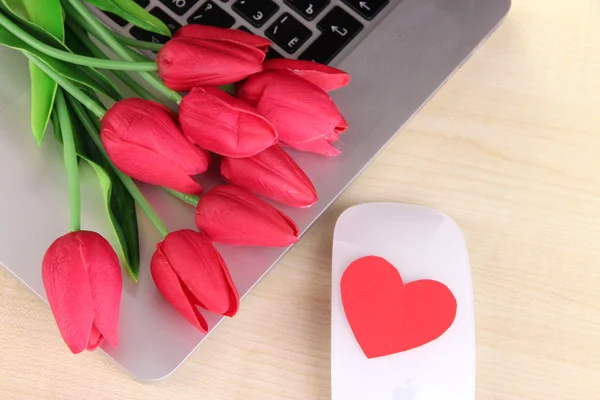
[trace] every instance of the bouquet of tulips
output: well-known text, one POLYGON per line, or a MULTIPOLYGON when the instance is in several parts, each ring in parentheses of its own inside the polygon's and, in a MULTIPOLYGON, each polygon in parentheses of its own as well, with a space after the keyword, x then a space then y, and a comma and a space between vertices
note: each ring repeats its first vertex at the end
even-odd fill
POLYGON ((270 43, 267 39, 239 30, 193 25, 182 27, 163 45, 122 37, 100 22, 88 7, 94 6, 119 16, 142 29, 170 36, 169 28, 131 0, 0 0, 0 44, 13 48, 29 59, 31 80, 31 127, 38 144, 42 144, 48 125, 52 125, 55 139, 62 142, 71 209, 70 232, 52 242, 42 261, 42 277, 49 303, 62 337, 73 354, 97 348, 105 340, 112 346, 118 345, 118 320, 122 287, 121 263, 136 282, 139 269, 138 231, 135 206, 139 207, 163 237, 151 259, 151 275, 160 293, 195 327, 205 333, 209 328, 198 308, 224 316, 235 316, 239 306, 239 296, 226 265, 213 243, 218 242, 242 246, 288 246, 298 240, 299 230, 293 220, 260 197, 293 207, 309 207, 317 201, 317 192, 307 176, 282 147, 331 156, 340 153, 332 144, 348 126, 327 92, 349 84, 349 76, 340 70, 308 61, 277 59, 264 61, 270 43), (79 163, 89 163, 98 176, 118 245, 115 250, 101 234, 80 228, 79 163), (195 222, 199 230, 168 231, 139 189, 136 181, 158 186, 195 207, 195 222), (210 168, 218 170, 224 182, 204 194, 196 178, 210 168))

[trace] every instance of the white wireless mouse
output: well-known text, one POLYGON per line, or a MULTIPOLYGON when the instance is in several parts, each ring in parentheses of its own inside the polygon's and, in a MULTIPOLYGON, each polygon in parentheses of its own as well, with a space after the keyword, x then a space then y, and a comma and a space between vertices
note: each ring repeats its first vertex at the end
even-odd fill
POLYGON ((353 207, 345 211, 337 221, 334 234, 332 263, 331 378, 333 400, 475 400, 475 339, 474 306, 470 265, 466 245, 460 229, 454 221, 442 213, 420 206, 390 203, 372 203, 353 207), (438 329, 437 334, 423 339, 426 343, 406 343, 430 329, 438 329), (418 289, 426 286, 435 291, 439 296, 418 289), (401 317, 394 302, 405 308, 401 317), (380 301, 386 301, 386 305, 376 306, 380 301), (449 327, 439 328, 436 323, 449 327))

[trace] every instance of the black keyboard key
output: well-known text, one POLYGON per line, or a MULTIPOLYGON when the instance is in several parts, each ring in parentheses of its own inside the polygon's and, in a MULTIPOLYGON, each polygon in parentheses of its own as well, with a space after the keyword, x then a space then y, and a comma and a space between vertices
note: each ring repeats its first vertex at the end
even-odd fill
POLYGON ((329 4, 330 0, 285 0, 285 3, 301 15, 308 20, 312 20, 329 4))
POLYGON ((163 44, 167 42, 170 38, 166 36, 147 31, 135 26, 130 29, 130 34, 135 38, 139 40, 144 41, 163 44))
MULTIPOLYGON (((265 59, 280 58, 284 58, 283 56, 271 47, 270 46, 266 55, 265 59)), ((237 29, 245 32, 252 33, 247 27, 243 26, 239 26, 237 29)))
POLYGON ((260 27, 270 18, 275 14, 279 8, 272 0, 237 0, 232 7, 234 11, 235 11, 255 27, 260 27))
POLYGON ((310 60, 325 64, 329 63, 362 29, 363 25, 345 11, 339 7, 334 7, 316 26, 323 32, 306 50, 299 58, 301 59, 310 60))
MULTIPOLYGON (((166 43, 169 39, 169 37, 144 30, 140 28, 134 26, 130 31, 131 35, 135 37, 136 39, 146 41, 150 41, 156 43, 166 43)), ((171 32, 171 33, 175 33, 182 26, 172 18, 164 11, 158 7, 155 7, 149 12, 165 23, 171 32)))
POLYGON ((166 5, 169 9, 178 15, 184 15, 192 6, 196 4, 199 0, 161 0, 162 3, 166 5))
POLYGON ((119 16, 109 12, 104 12, 108 17, 116 23, 121 26, 126 26, 128 23, 128 21, 120 17, 119 16))
POLYGON ((150 14, 154 15, 156 17, 166 24, 169 29, 173 35, 180 27, 181 29, 181 25, 159 7, 154 7, 150 12, 150 14))
POLYGON ((353 9, 364 18, 368 20, 372 20, 384 7, 388 2, 388 0, 341 0, 346 4, 353 9))
POLYGON ((349 42, 363 27, 363 25, 340 7, 336 6, 317 24, 318 28, 325 33, 343 38, 349 42))
POLYGON ((134 0, 137 4, 144 8, 148 6, 150 4, 150 0, 134 0))
POLYGON ((188 23, 214 26, 224 28, 230 28, 235 23, 235 19, 212 1, 207 1, 188 19, 188 23))
POLYGON ((266 55, 265 59, 284 58, 282 55, 271 47, 270 46, 266 55))
POLYGON ((288 13, 283 13, 274 24, 269 27, 265 33, 267 37, 277 44, 286 51, 291 54, 298 50, 311 36, 312 32, 288 13))

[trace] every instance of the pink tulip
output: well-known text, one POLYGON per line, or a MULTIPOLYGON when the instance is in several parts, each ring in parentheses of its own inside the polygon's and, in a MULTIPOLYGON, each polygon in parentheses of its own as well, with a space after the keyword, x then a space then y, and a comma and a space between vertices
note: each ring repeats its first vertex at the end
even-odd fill
POLYGON ((239 306, 239 296, 224 260, 212 244, 203 234, 190 230, 180 230, 168 234, 163 241, 159 243, 151 261, 151 273, 154 281, 159 291, 163 296, 182 316, 203 333, 208 331, 207 321, 198 311, 197 306, 214 313, 231 317, 237 313, 239 306))
POLYGON ((119 170, 135 179, 150 184, 167 187, 184 193, 195 194, 200 192, 203 188, 191 178, 207 170, 210 162, 208 153, 195 146, 184 137, 178 125, 175 114, 162 105, 152 101, 131 98, 117 102, 106 114, 101 121, 101 134, 102 142, 110 158, 119 170))
POLYGON ((214 88, 194 88, 188 95, 184 96, 180 106, 179 119, 184 134, 192 141, 202 148, 224 156, 233 157, 247 157, 257 154, 276 143, 278 136, 276 131, 271 123, 251 106, 221 90, 214 88))
POLYGON ((211 241, 243 246, 287 246, 298 241, 299 230, 293 220, 285 214, 246 190, 239 187, 228 185, 216 186, 201 198, 196 209, 196 225, 211 241))
POLYGON ((223 158, 220 168, 221 175, 229 182, 235 185, 246 189, 251 192, 293 207, 308 207, 314 204, 318 199, 316 191, 311 181, 302 170, 286 152, 280 146, 276 145, 252 157, 246 158, 223 158))
POLYGON ((118 344, 118 327, 122 285, 122 277, 118 257, 107 240, 97 233, 89 231, 77 231, 66 234, 54 241, 45 254, 42 265, 42 278, 48 301, 62 337, 69 348, 74 354, 87 350, 93 350, 103 343, 105 339, 115 348, 118 344))
POLYGON ((164 45, 159 52, 157 59, 159 74, 165 84, 173 90, 188 91, 195 87, 204 86, 216 86, 233 83, 243 79, 262 70, 262 63, 265 58, 265 49, 271 44, 268 40, 245 32, 191 24, 180 29, 175 36, 164 45))
POLYGON ((343 87, 349 84, 350 80, 350 75, 345 72, 338 69, 311 61, 287 59, 283 58, 266 60, 263 65, 264 70, 288 70, 294 73, 319 87, 323 90, 327 92, 343 87))
POLYGON ((328 94, 316 85, 288 70, 267 70, 249 78, 237 91, 237 96, 251 105, 255 106, 259 113, 268 118, 275 127, 279 135, 279 140, 283 145, 302 150, 329 156, 333 156, 341 153, 331 143, 337 141, 340 134, 346 130, 347 124, 328 94))

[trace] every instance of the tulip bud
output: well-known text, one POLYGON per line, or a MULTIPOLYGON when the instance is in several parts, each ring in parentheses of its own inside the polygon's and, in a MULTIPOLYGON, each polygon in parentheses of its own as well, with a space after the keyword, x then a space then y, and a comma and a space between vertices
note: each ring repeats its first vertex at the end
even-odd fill
POLYGON ((231 29, 216 27, 208 25, 192 24, 188 24, 178 30, 173 37, 178 38, 186 37, 190 38, 229 42, 235 43, 257 48, 265 53, 267 52, 272 43, 267 39, 263 37, 237 29, 231 29))
POLYGON ((311 181, 289 155, 280 146, 276 145, 256 155, 248 158, 223 158, 220 167, 221 175, 230 183, 255 193, 293 207, 308 207, 314 204, 318 199, 316 191, 311 181))
POLYGON ((189 94, 184 97, 180 105, 179 120, 184 134, 192 141, 202 148, 224 156, 233 157, 248 157, 256 154, 275 144, 277 140, 277 132, 271 123, 251 106, 221 90, 214 88, 194 88, 189 94))
POLYGON ((293 220, 285 214, 246 190, 235 186, 227 185, 215 187, 201 198, 196 209, 196 225, 211 241, 244 246, 270 246, 277 247, 290 245, 298 241, 299 230, 293 220))
POLYGON ((216 86, 233 83, 243 79, 262 70, 262 63, 265 58, 265 50, 270 44, 269 40, 241 31, 190 24, 180 29, 175 36, 164 45, 159 52, 157 59, 159 74, 165 84, 173 90, 188 91, 195 87, 204 86, 216 86))
POLYGON ((208 153, 190 143, 183 135, 172 112, 162 105, 152 101, 131 98, 115 103, 101 120, 101 136, 102 142, 110 158, 119 170, 135 179, 150 184, 167 187, 182 192, 192 194, 199 193, 203 188, 191 178, 207 170, 210 161, 208 153))
POLYGON ((311 61, 303 60, 297 60, 281 58, 266 60, 263 65, 264 70, 288 70, 310 82, 327 92, 343 87, 349 84, 350 80, 350 75, 345 72, 338 69, 311 61))
POLYGON ((103 343, 105 339, 115 348, 118 344, 118 331, 119 313, 122 289, 122 277, 118 257, 107 240, 97 233, 89 231, 77 231, 66 234, 54 241, 45 254, 42 265, 42 278, 48 301, 63 340, 74 354, 87 350, 93 350, 103 343))
POLYGON ((201 233, 186 229, 169 233, 163 241, 159 243, 151 261, 151 273, 158 290, 169 303, 176 309, 193 325, 203 333, 208 332, 208 324, 197 308, 197 305, 211 312, 231 317, 237 313, 239 306, 239 296, 224 260, 209 240, 201 233))
POLYGON ((287 70, 268 70, 250 77, 237 91, 237 97, 256 107, 259 113, 263 115, 273 123, 279 135, 279 139, 282 144, 300 150, 331 156, 341 153, 330 144, 338 139, 339 135, 346 130, 347 124, 335 105, 327 93, 314 84, 287 70))

